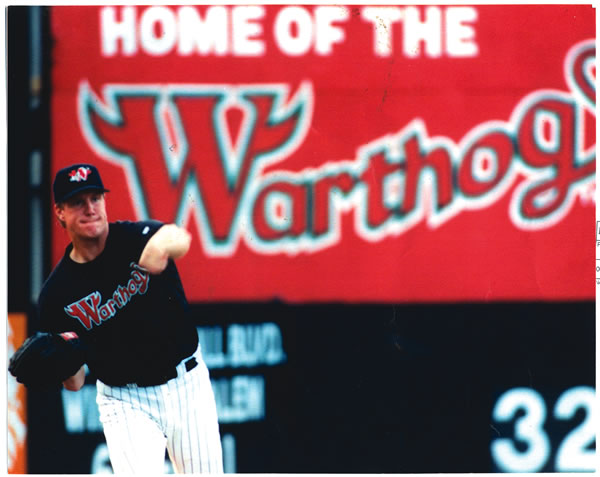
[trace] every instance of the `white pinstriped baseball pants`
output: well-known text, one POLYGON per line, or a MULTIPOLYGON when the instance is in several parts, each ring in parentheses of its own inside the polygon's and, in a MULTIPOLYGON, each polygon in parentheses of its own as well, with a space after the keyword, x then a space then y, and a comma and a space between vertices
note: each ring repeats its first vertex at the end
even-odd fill
POLYGON ((187 373, 182 362, 178 367, 178 377, 158 386, 139 387, 134 385, 113 388, 97 380, 97 401, 112 466, 115 473, 157 474, 164 473, 166 447, 175 471, 179 473, 224 473, 216 406, 207 368, 198 349, 195 355, 198 365, 187 373))

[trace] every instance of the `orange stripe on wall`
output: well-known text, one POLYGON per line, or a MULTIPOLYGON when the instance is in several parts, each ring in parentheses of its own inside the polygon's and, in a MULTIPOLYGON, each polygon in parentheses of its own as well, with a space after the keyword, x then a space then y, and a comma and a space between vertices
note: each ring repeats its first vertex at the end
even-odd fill
MULTIPOLYGON (((7 393, 7 398, 8 408, 7 412, 8 432, 7 438, 8 452, 8 474, 25 474, 27 470, 27 446, 26 389, 23 385, 18 383, 12 375, 8 372, 7 393)), ((20 345, 23 343, 27 336, 27 315, 23 313, 9 313, 8 318, 8 328, 7 353, 9 359, 20 345)))

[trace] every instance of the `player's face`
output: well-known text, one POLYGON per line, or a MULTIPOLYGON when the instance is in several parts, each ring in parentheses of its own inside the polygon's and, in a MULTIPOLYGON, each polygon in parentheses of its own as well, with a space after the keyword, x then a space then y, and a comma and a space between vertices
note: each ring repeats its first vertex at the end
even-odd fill
POLYGON ((79 193, 61 204, 56 206, 55 211, 59 220, 64 223, 65 227, 71 238, 86 239, 93 239, 102 237, 108 230, 108 225, 104 195, 102 192, 92 191, 79 193))

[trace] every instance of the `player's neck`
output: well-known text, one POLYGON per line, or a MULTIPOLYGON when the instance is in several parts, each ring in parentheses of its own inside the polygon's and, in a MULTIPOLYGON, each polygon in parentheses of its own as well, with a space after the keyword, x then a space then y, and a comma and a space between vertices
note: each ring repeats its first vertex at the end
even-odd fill
POLYGON ((77 263, 85 263, 94 260, 104 249, 108 234, 108 230, 107 232, 98 237, 90 238, 72 237, 73 248, 70 253, 70 258, 77 263))

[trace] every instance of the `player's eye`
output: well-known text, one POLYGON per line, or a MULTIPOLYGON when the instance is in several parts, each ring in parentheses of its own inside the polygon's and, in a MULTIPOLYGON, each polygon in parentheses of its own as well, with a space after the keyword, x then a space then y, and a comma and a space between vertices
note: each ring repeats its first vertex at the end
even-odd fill
POLYGON ((84 207, 85 204, 85 200, 82 198, 76 198, 67 202, 70 207, 75 208, 80 208, 84 207))

